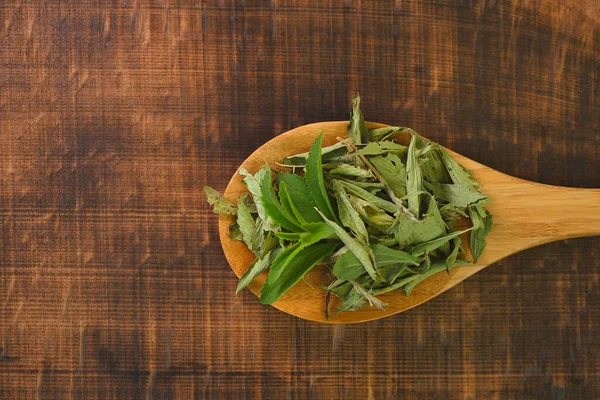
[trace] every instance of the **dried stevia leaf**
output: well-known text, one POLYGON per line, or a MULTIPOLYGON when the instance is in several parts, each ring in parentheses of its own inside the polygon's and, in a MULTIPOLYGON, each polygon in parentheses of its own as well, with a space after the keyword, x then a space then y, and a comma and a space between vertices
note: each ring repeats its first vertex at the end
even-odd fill
POLYGON ((204 191, 207 197, 208 202, 213 208, 213 212, 217 214, 221 214, 236 215, 237 209, 233 204, 222 195, 218 192, 212 188, 208 186, 204 186, 204 191))

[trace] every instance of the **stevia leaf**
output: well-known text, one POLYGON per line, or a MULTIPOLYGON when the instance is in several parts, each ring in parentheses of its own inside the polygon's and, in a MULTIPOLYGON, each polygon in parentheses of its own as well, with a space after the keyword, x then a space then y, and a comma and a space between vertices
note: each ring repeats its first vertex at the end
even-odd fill
POLYGON ((263 226, 266 231, 274 231, 278 229, 277 224, 267 214, 263 206, 261 187, 261 183, 265 175, 270 175, 270 170, 267 164, 255 174, 251 174, 244 168, 240 168, 239 174, 244 176, 243 181, 252 195, 260 219, 263 220, 263 226))
POLYGON ((278 189, 278 194, 281 206, 285 212, 284 216, 291 222, 296 226, 300 226, 301 224, 297 217, 298 212, 295 208, 293 204, 287 189, 285 182, 281 182, 278 189))
POLYGON ((415 153, 416 149, 415 148, 417 140, 417 136, 412 136, 407 155, 406 178, 406 194, 408 198, 408 208, 415 217, 419 218, 420 214, 420 194, 423 189, 422 174, 415 153))
POLYGON ((204 186, 204 191, 206 195, 207 200, 212 207, 215 214, 219 214, 236 215, 237 211, 236 207, 220 193, 212 188, 208 186, 204 186))
MULTIPOLYGON (((292 261, 294 257, 302 248, 302 244, 298 242, 283 249, 272 262, 270 266, 269 274, 269 278, 273 281, 277 280, 288 264, 292 261)), ((278 231, 276 234, 277 235, 281 234, 278 231)))
POLYGON ((474 229, 471 231, 470 242, 470 247, 475 263, 476 263, 483 252, 485 248, 486 244, 485 238, 491 229, 493 221, 491 214, 480 206, 469 207, 469 214, 472 220, 474 229), (484 217, 480 216, 482 212, 485 216, 484 217))
POLYGON ((378 281, 382 279, 375 269, 374 260, 374 256, 371 249, 366 245, 353 237, 344 230, 344 229, 334 222, 326 218, 325 214, 321 214, 326 223, 330 225, 335 231, 337 235, 351 253, 355 255, 357 259, 361 262, 367 272, 373 280, 378 281))
MULTIPOLYGON (((420 259, 400 250, 395 250, 379 244, 374 244, 370 246, 373 252, 375 259, 375 265, 378 270, 384 267, 392 265, 400 264, 419 265, 420 259)), ((338 257, 333 268, 333 273, 337 278, 349 280, 354 280, 366 273, 365 268, 352 252, 347 252, 338 257)))
POLYGON ((455 263, 457 259, 459 253, 461 249, 461 240, 460 236, 458 236, 451 241, 452 245, 452 250, 450 254, 448 256, 445 261, 448 271, 450 271, 450 269, 455 263))
POLYGON ((292 241, 299 241, 302 237, 303 234, 306 234, 306 232, 281 232, 281 231, 275 233, 275 237, 283 240, 292 241))
POLYGON ((329 164, 323 164, 322 167, 327 173, 334 175, 339 175, 348 177, 352 177, 358 179, 366 180, 374 178, 372 171, 352 165, 348 164, 338 163, 331 163, 329 164))
POLYGON ((368 129, 364 121, 362 114, 360 110, 360 97, 357 93, 357 96, 352 100, 353 108, 350 114, 350 122, 347 128, 347 133, 349 138, 357 145, 368 142, 368 129))
POLYGON ((243 192, 245 193, 242 193, 238 201, 239 205, 239 202, 243 202, 250 213, 257 214, 257 210, 256 205, 252 197, 248 192, 243 192))
POLYGON ((263 238, 262 233, 262 223, 260 223, 259 228, 255 230, 255 221, 247 207, 244 201, 240 201, 238 205, 237 222, 244 242, 250 250, 256 254, 258 251, 263 238))
POLYGON ((386 126, 388 127, 376 128, 369 130, 368 134, 369 142, 374 142, 381 141, 387 139, 391 135, 399 131, 403 131, 407 128, 403 128, 394 126, 386 126))
POLYGON ((341 182, 334 180, 332 184, 335 197, 337 201, 337 207, 340 220, 343 225, 351 230, 357 238, 365 244, 369 244, 368 234, 367 230, 359 214, 352 206, 341 182))
MULTIPOLYGON (((269 252, 275 248, 278 243, 278 241, 273 232, 269 231, 264 231, 264 228, 263 230, 264 234, 264 238, 261 244, 260 245, 260 256, 262 257, 269 252)), ((263 221, 259 219, 258 219, 258 221, 263 221)))
POLYGON ((371 307, 375 306, 379 309, 384 309, 387 304, 378 299, 373 295, 366 290, 359 284, 356 281, 352 280, 350 281, 357 293, 363 297, 369 303, 371 307))
POLYGON ((333 241, 329 242, 327 241, 322 243, 318 243, 302 249, 293 255, 286 266, 277 277, 272 277, 270 273, 261 291, 260 300, 262 304, 272 304, 277 300, 288 290, 292 287, 309 271, 316 265, 335 250, 339 243, 333 241))
POLYGON ((427 214, 420 220, 415 220, 411 219, 404 213, 399 214, 396 219, 396 224, 393 228, 394 237, 402 249, 412 245, 435 239, 445 234, 446 230, 444 222, 441 217, 437 204, 433 199, 430 199, 427 214))
MULTIPOLYGON (((323 160, 333 160, 339 158, 343 158, 347 152, 347 147, 343 142, 338 142, 330 146, 323 147, 321 150, 321 156, 323 160)), ((286 165, 305 166, 307 158, 308 158, 309 152, 301 153, 283 159, 282 163, 286 165)))
POLYGON ((276 223, 289 230, 294 232, 301 231, 301 228, 294 224, 290 219, 286 217, 287 212, 279 202, 273 188, 273 183, 271 179, 270 169, 268 174, 264 174, 261 184, 261 191, 263 206, 268 216, 276 223))
POLYGON ((379 142, 373 142, 369 143, 364 147, 356 153, 366 156, 371 156, 384 155, 389 153, 393 153, 398 155, 402 155, 406 153, 408 149, 407 147, 397 143, 390 141, 383 141, 379 142))
POLYGON ((332 176, 332 180, 333 178, 342 182, 349 183, 359 187, 371 193, 376 193, 382 190, 386 186, 380 182, 365 182, 348 179, 349 178, 338 176, 332 176))
POLYGON ((461 217, 468 218, 468 215, 464 210, 452 205, 448 204, 446 204, 440 208, 440 212, 442 216, 442 218, 446 221, 453 221, 461 217))
POLYGON ((376 295, 381 295, 389 292, 403 288, 411 282, 415 280, 420 276, 418 275, 412 275, 403 278, 391 284, 384 287, 373 290, 373 294, 376 295))
POLYGON ((354 287, 351 288, 353 289, 349 291, 339 308, 335 310, 332 314, 332 316, 345 311, 356 311, 360 309, 367 304, 367 300, 359 293, 358 293, 354 287))
POLYGON ((393 193, 398 197, 404 197, 406 194, 406 169, 400 158, 396 155, 391 153, 384 156, 379 156, 369 157, 369 160, 378 172, 383 178, 393 193))
POLYGON ((298 175, 289 173, 279 173, 277 176, 277 181, 280 186, 284 182, 290 199, 292 209, 297 220, 302 224, 314 222, 323 222, 317 211, 315 210, 316 204, 313 199, 304 178, 298 175))
POLYGON ((232 240, 243 241, 243 236, 240 230, 239 226, 236 221, 236 223, 230 224, 229 229, 229 238, 232 240))
POLYGON ((335 214, 329 199, 329 196, 326 190, 323 175, 320 152, 323 134, 321 133, 316 139, 311 147, 306 167, 305 178, 310 193, 318 209, 329 219, 335 219, 335 214))
POLYGON ((236 294, 237 294, 246 287, 253 280, 269 267, 269 266, 281 249, 279 248, 274 250, 270 251, 261 257, 254 260, 238 282, 236 289, 236 294))
POLYGON ((440 200, 456 207, 465 208, 474 203, 481 200, 486 199, 486 197, 477 191, 465 186, 458 184, 442 184, 425 182, 425 188, 440 200))
POLYGON ((451 240, 472 229, 468 229, 463 231, 456 231, 432 240, 418 244, 411 249, 410 252, 413 256, 418 257, 422 256, 426 253, 431 252, 437 249, 451 240))
POLYGON ((307 231, 301 238, 301 243, 305 246, 311 245, 322 240, 326 239, 330 239, 337 238, 336 230, 328 224, 324 222, 317 222, 315 223, 307 223, 301 227, 307 231))
POLYGON ((395 222, 394 218, 378 207, 371 203, 356 196, 350 195, 349 200, 352 206, 364 219, 371 227, 381 232, 386 233, 395 222))
POLYGON ((404 288, 405 292, 407 296, 411 293, 415 286, 426 279, 440 272, 445 270, 449 270, 455 267, 465 265, 470 262, 458 259, 449 269, 446 265, 444 261, 439 262, 432 264, 428 271, 421 275, 417 275, 415 279, 411 280, 404 288))
POLYGON ((354 183, 343 181, 341 183, 346 190, 348 192, 382 209, 391 213, 395 213, 399 211, 399 207, 393 203, 383 199, 372 193, 358 186, 356 181, 354 183))
POLYGON ((443 163, 447 170, 447 171, 451 178, 452 182, 459 185, 464 186, 476 191, 479 189, 479 184, 475 181, 473 179, 470 173, 463 167, 452 157, 442 148, 440 146, 439 153, 443 163))
POLYGON ((422 171, 424 181, 439 183, 448 183, 448 175, 445 167, 442 161, 440 153, 442 149, 437 143, 427 142, 414 131, 410 130, 412 136, 416 141, 415 145, 417 158, 422 171))

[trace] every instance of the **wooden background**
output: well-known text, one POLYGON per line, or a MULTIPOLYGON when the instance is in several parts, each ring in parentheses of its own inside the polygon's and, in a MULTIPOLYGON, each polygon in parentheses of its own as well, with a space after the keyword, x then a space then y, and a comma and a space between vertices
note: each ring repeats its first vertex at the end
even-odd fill
POLYGON ((263 1, 27 1, 0 2, 0 398, 97 399, 169 398, 346 399, 600 399, 600 238, 585 238, 550 244, 506 259, 425 305, 385 320, 353 326, 326 326, 300 320, 263 305, 249 292, 234 296, 236 280, 223 255, 217 236, 217 217, 209 211, 200 189, 207 183, 222 191, 235 168, 258 146, 279 133, 309 122, 346 119, 351 95, 360 90, 368 120, 408 126, 470 158, 514 176, 556 185, 600 188, 600 3, 594 0, 263 1))

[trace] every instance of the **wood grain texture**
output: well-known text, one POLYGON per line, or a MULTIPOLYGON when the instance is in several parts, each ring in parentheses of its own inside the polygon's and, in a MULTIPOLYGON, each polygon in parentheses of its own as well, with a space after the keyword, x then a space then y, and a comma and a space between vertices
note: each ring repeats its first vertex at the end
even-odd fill
MULTIPOLYGON (((450 149, 445 150, 469 171, 482 187, 482 192, 491 200, 485 207, 492 213, 494 221, 493 228, 486 238, 487 246, 477 263, 455 268, 449 273, 439 273, 421 283, 407 297, 403 292, 395 291, 378 297, 388 306, 383 309, 364 307, 357 311, 340 313, 328 319, 325 313, 326 292, 320 287, 329 285, 332 281, 330 269, 324 266, 317 266, 273 305, 277 309, 307 320, 333 324, 365 322, 390 316, 407 310, 430 300, 487 267, 509 256, 532 247, 559 240, 591 236, 600 236, 600 189, 582 189, 540 184, 509 176, 458 154, 450 149)), ((333 145, 346 136, 348 121, 331 121, 303 125, 277 136, 260 147, 247 158, 232 177, 226 188, 224 195, 235 204, 243 193, 247 193, 248 189, 239 173, 240 168, 255 173, 266 163, 275 171, 290 171, 277 164, 287 157, 296 154, 307 152, 318 135, 322 134, 323 146, 333 145)), ((236 219, 230 215, 221 215, 219 219, 219 237, 228 262, 237 276, 241 278, 256 257, 241 240, 235 241, 230 239, 230 226, 236 219)), ((267 272, 263 272, 247 287, 258 296, 267 278, 267 272)), ((405 132, 391 137, 407 147, 410 142, 410 135, 405 132)), ((463 247, 469 249, 469 233, 462 234, 463 247)), ((342 303, 334 296, 330 309, 334 310, 342 303)), ((369 129, 384 127, 386 125, 366 122, 369 129)), ((472 260, 471 255, 467 253, 466 258, 472 260)))
POLYGON ((360 90, 367 119, 408 127, 478 162, 517 177, 548 184, 600 188, 600 16, 596 1, 555 0, 389 1, 256 1, 159 2, 122 0, 65 2, 17 0, 0 3, 0 398, 159 398, 322 398, 591 399, 600 398, 600 243, 597 237, 551 243, 505 259, 424 305, 392 318, 356 326, 326 326, 297 319, 260 303, 247 291, 234 297, 236 280, 223 255, 218 239, 217 220, 206 205, 200 188, 207 182, 221 191, 240 163, 256 148, 279 133, 310 122, 347 119, 350 96, 360 90))

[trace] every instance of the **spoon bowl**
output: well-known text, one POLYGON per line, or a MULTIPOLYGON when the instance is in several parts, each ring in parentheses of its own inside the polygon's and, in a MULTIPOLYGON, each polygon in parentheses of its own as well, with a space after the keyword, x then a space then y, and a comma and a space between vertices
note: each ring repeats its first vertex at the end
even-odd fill
MULTIPOLYGON (((446 149, 459 163, 473 174, 475 180, 482 185, 482 193, 492 200, 485 206, 493 215, 494 223, 486 240, 488 245, 477 263, 455 268, 449 273, 441 272, 425 280, 415 287, 409 296, 396 291, 378 297, 389 305, 383 310, 367 306, 358 311, 340 313, 327 320, 324 312, 326 293, 320 286, 330 281, 327 268, 322 266, 315 267, 297 284, 282 296, 273 306, 289 314, 309 320, 327 323, 358 323, 386 317, 412 308, 433 298, 497 261, 522 250, 553 241, 577 237, 600 235, 600 189, 579 189, 539 184, 507 175, 446 149)), ((275 170, 281 169, 276 163, 288 156, 307 151, 318 135, 323 132, 323 146, 335 144, 337 137, 346 137, 347 121, 335 121, 310 124, 293 129, 274 138, 260 147, 245 160, 240 167, 254 173, 267 163, 275 170)), ((234 241, 229 238, 229 225, 235 221, 232 216, 221 216, 219 223, 220 240, 227 260, 237 276, 241 277, 255 257, 242 241, 234 241)), ((237 170, 226 188, 225 197, 236 203, 240 195, 247 190, 237 170)), ((247 287, 258 296, 268 273, 263 273, 247 287)), ((408 134, 400 134, 396 139, 405 145, 409 139, 408 134)), ((367 123, 369 129, 387 126, 379 123, 367 123)))

